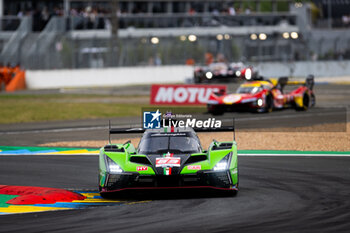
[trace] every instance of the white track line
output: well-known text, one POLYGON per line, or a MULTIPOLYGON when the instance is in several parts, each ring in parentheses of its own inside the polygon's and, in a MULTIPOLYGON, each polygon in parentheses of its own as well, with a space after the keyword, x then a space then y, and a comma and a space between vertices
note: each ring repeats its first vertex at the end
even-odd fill
POLYGON ((7 135, 24 134, 43 133, 58 132, 63 132, 78 131, 97 130, 104 129, 108 130, 108 127, 106 126, 93 126, 89 127, 70 128, 52 129, 34 130, 15 131, 0 132, 0 135, 7 135))

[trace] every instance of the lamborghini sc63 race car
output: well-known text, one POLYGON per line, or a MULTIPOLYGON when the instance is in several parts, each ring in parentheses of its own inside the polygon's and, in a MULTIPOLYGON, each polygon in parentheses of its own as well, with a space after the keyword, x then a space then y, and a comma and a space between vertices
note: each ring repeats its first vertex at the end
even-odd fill
POLYGON ((207 105, 208 112, 215 114, 222 114, 226 111, 246 111, 265 112, 269 112, 275 109, 279 109, 291 107, 295 108, 297 110, 305 110, 315 105, 315 96, 313 91, 314 81, 314 77, 311 75, 306 78, 306 81, 288 81, 288 77, 282 77, 277 80, 273 79, 267 80, 246 82, 240 85, 236 93, 232 94, 220 93, 214 93, 209 97, 207 105), (297 87, 287 92, 284 90, 286 85, 297 85, 297 87))
MULTIPOLYGON (((111 129, 109 133, 127 133, 144 132, 137 149, 129 141, 123 144, 108 144, 100 149, 99 160, 99 190, 102 197, 125 190, 135 189, 139 190, 144 189, 211 189, 225 191, 225 193, 234 195, 238 190, 237 146, 235 141, 223 142, 218 142, 214 140, 210 145, 207 151, 202 149, 199 139, 192 128, 173 128, 169 131, 167 127, 158 129, 138 129, 129 131, 122 129, 111 129)), ((206 132, 205 129, 200 128, 201 132, 206 132)), ((218 129, 217 131, 225 131, 218 129)))

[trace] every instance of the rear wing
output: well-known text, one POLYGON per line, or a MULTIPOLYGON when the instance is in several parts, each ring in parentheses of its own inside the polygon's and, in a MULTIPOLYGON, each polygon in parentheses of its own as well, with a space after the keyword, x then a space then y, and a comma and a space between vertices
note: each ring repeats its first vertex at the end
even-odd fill
MULTIPOLYGON (((132 134, 143 133, 147 130, 146 129, 140 128, 111 128, 110 121, 109 124, 109 143, 111 143, 111 139, 110 136, 112 134, 132 134)), ((196 132, 232 132, 233 134, 233 138, 235 141, 235 131, 234 120, 232 126, 225 126, 218 128, 191 128, 196 132)))
POLYGON ((279 78, 276 86, 283 90, 284 86, 289 85, 303 85, 312 90, 314 86, 314 76, 312 75, 308 75, 305 81, 289 81, 289 78, 287 77, 281 77, 279 78))
POLYGON ((109 128, 109 134, 129 134, 140 133, 144 133, 145 131, 145 129, 141 128, 109 128))
POLYGON ((111 134, 129 134, 140 133, 144 133, 145 131, 145 129, 141 128, 111 128, 111 125, 109 120, 109 133, 108 140, 110 145, 111 143, 111 134))
POLYGON ((313 90, 314 84, 314 75, 308 75, 305 82, 305 86, 309 88, 311 90, 313 90))

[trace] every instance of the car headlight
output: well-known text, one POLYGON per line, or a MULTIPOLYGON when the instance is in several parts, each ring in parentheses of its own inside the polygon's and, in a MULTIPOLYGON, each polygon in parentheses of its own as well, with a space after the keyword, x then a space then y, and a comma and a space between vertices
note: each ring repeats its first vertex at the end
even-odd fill
POLYGON ((106 155, 107 160, 109 173, 114 174, 118 174, 123 172, 123 171, 120 166, 116 163, 110 158, 107 156, 106 155))
POLYGON ((232 154, 232 152, 229 153, 221 160, 216 164, 213 170, 216 171, 224 171, 228 169, 229 167, 229 163, 230 157, 232 154))
POLYGON ((205 77, 206 75, 207 79, 211 79, 213 76, 214 75, 210 72, 206 72, 205 77))
POLYGON ((238 78, 241 74, 241 73, 239 70, 235 72, 235 74, 238 78))
POLYGON ((217 163, 215 167, 214 166, 214 171, 223 171, 227 169, 227 162, 221 162, 217 163))
POLYGON ((248 81, 249 80, 252 78, 252 73, 251 69, 246 69, 245 73, 245 77, 248 81))
POLYGON ((258 99, 257 102, 257 104, 260 108, 263 104, 263 100, 262 99, 258 99))

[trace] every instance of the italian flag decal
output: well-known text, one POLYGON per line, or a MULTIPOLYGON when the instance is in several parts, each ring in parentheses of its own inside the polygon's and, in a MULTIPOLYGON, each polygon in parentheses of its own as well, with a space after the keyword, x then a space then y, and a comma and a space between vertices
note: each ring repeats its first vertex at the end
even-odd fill
MULTIPOLYGON (((172 168, 170 167, 164 167, 163 170, 163 174, 166 175, 171 175, 172 173, 172 168)), ((169 151, 167 154, 163 154, 163 157, 173 157, 173 153, 169 153, 169 151)))
POLYGON ((162 168, 164 169, 164 175, 171 175, 172 168, 171 167, 162 168))
POLYGON ((170 127, 164 127, 164 131, 165 133, 170 132, 175 132, 174 129, 174 127, 172 126, 170 127))

